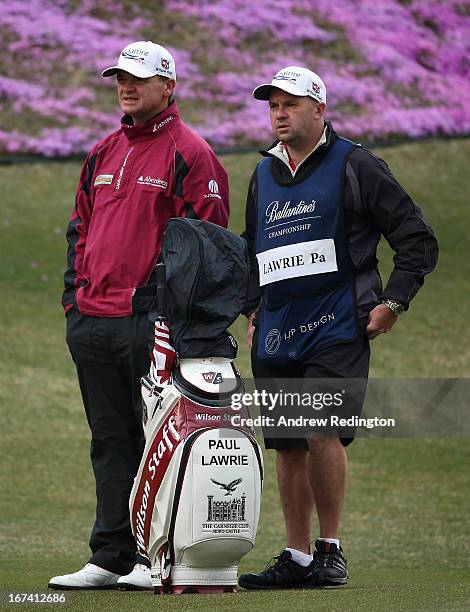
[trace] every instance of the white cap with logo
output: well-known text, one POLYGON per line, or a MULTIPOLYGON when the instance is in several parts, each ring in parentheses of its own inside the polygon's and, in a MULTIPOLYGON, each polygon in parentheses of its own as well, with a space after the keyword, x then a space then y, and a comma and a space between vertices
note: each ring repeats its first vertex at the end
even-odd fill
POLYGON ((140 78, 149 78, 158 75, 176 80, 176 72, 174 59, 170 52, 162 46, 149 41, 137 41, 126 46, 121 53, 117 65, 109 67, 102 72, 102 77, 108 77, 117 74, 118 70, 122 70, 140 78))
POLYGON ((257 87, 253 92, 254 98, 260 100, 268 100, 273 87, 279 89, 296 96, 308 96, 321 103, 326 103, 326 87, 323 81, 317 74, 310 70, 302 67, 293 66, 289 66, 277 72, 270 84, 263 84, 257 87))

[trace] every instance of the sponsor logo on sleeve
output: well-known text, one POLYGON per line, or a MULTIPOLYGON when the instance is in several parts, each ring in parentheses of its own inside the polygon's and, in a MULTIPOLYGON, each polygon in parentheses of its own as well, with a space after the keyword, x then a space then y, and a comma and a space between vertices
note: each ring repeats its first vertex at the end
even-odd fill
POLYGON ((204 195, 204 198, 213 198, 222 200, 222 198, 219 194, 219 188, 218 184, 215 179, 213 179, 208 182, 208 189, 210 193, 204 195))
POLYGON ((212 193, 217 194, 219 190, 219 188, 217 182, 214 180, 210 180, 208 184, 209 191, 212 193))
POLYGON ((114 175, 110 174, 101 174, 103 175, 99 175, 95 178, 94 185, 94 186, 110 184, 112 183, 114 175))

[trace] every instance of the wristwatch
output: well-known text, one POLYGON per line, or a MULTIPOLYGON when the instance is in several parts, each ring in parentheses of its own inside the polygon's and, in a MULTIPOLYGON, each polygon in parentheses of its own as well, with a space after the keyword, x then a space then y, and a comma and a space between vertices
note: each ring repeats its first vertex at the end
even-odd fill
POLYGON ((405 305, 402 303, 388 299, 383 299, 381 304, 385 304, 394 314, 398 316, 400 314, 405 311, 405 305))

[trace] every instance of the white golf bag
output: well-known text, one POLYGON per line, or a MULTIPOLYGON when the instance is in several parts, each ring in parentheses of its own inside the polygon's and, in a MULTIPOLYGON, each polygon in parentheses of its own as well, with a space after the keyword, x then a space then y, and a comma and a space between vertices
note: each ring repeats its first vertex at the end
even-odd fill
POLYGON ((205 357, 176 359, 166 323, 160 315, 156 325, 155 344, 150 374, 142 379, 143 420, 146 445, 130 498, 131 524, 140 554, 148 556, 152 569, 152 582, 155 593, 232 592, 237 584, 237 566, 239 561, 254 545, 260 510, 263 474, 262 454, 252 430, 239 424, 249 417, 248 413, 231 408, 232 393, 243 393, 243 383, 230 357, 205 357))

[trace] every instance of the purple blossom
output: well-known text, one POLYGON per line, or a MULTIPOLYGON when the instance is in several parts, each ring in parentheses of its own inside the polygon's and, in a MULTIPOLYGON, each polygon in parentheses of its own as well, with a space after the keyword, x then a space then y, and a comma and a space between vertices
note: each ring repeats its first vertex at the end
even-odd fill
POLYGON ((356 139, 372 139, 405 134, 412 137, 436 134, 457 134, 470 131, 470 17, 468 0, 411 0, 405 3, 398 0, 284 0, 281 8, 277 0, 258 2, 243 0, 165 0, 157 14, 120 0, 106 0, 98 5, 94 0, 75 2, 67 0, 9 0, 0 11, 0 23, 6 50, 0 64, 0 107, 4 113, 15 113, 18 120, 0 130, 0 150, 11 153, 36 152, 48 155, 65 155, 85 151, 97 140, 119 125, 119 108, 111 90, 115 80, 100 78, 101 69, 114 63, 121 49, 132 40, 147 39, 152 26, 163 35, 176 59, 178 79, 176 97, 197 121, 192 121, 195 128, 215 145, 269 142, 271 137, 266 103, 252 100, 251 91, 260 83, 270 81, 277 70, 290 64, 309 67, 321 75, 328 89, 327 115, 338 130, 356 139))

